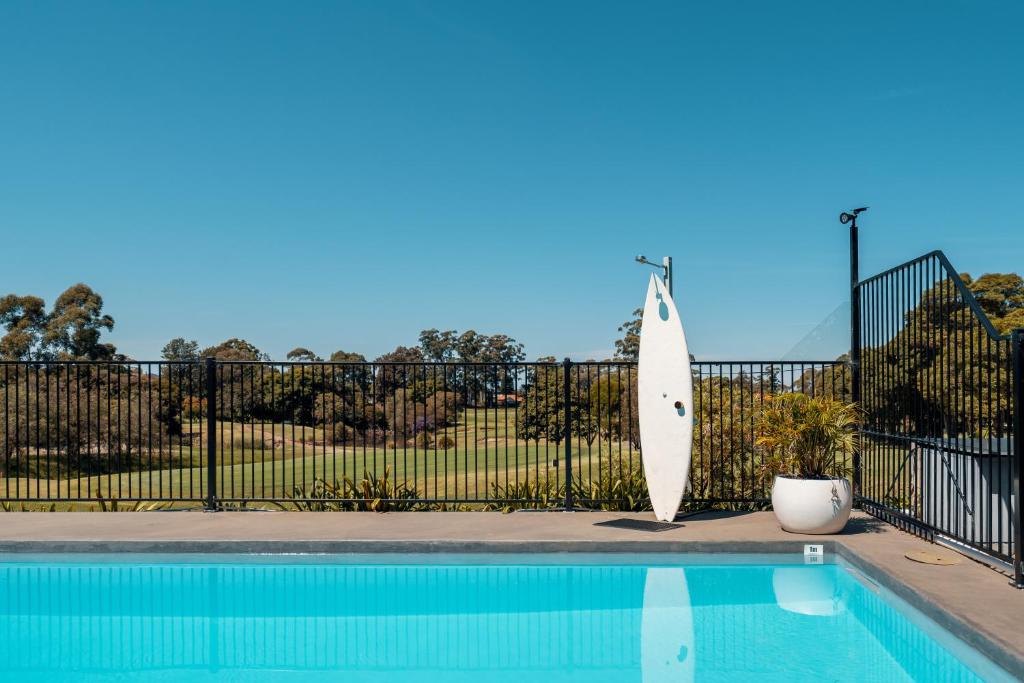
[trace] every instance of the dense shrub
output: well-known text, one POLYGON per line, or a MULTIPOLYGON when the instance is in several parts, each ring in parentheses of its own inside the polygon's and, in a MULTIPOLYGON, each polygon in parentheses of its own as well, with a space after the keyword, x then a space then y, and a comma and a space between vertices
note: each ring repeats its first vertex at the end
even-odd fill
POLYGON ((647 485, 640 462, 631 464, 623 463, 607 463, 602 466, 596 478, 578 478, 573 481, 573 496, 579 506, 595 509, 619 511, 644 511, 651 510, 647 485))
POLYGON ((348 478, 330 483, 322 479, 316 479, 310 487, 294 487, 291 497, 295 509, 305 511, 373 511, 377 512, 400 511, 410 511, 423 507, 419 501, 422 497, 418 489, 405 483, 396 483, 390 477, 390 468, 386 468, 382 478, 368 472, 364 472, 363 478, 358 481, 348 478))

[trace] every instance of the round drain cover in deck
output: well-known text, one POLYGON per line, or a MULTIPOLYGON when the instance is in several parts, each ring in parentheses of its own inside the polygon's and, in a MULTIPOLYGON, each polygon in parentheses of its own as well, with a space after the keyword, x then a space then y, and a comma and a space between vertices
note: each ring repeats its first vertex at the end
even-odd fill
POLYGON ((946 566, 958 564, 960 560, 954 556, 936 553, 932 551, 913 551, 905 554, 906 559, 913 561, 926 564, 946 566))

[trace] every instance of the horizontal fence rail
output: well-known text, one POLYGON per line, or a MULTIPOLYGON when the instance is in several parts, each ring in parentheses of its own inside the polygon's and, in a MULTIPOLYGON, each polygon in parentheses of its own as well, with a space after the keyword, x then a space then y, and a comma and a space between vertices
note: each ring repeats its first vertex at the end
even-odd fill
MULTIPOLYGON (((146 509, 171 505, 215 508, 252 505, 308 510, 385 510, 544 507, 646 509, 649 505, 642 471, 637 409, 637 365, 631 362, 499 363, 309 363, 207 360, 190 362, 0 362, 0 497, 7 506, 70 503, 107 509, 146 509)), ((848 366, 837 362, 734 362, 693 362, 695 415, 692 473, 687 505, 766 505, 769 485, 760 475, 764 455, 755 447, 754 420, 768 395, 789 391, 849 399, 848 366)))
POLYGON ((1014 361, 1021 351, 1018 339, 997 333, 969 289, 941 252, 933 252, 856 284, 860 305, 860 389, 863 420, 861 439, 861 505, 882 518, 909 529, 941 536, 1010 562, 1017 551, 1016 489, 1019 475, 1015 433, 1021 427, 1013 412, 1020 404, 1020 387, 1013 377, 1014 361))

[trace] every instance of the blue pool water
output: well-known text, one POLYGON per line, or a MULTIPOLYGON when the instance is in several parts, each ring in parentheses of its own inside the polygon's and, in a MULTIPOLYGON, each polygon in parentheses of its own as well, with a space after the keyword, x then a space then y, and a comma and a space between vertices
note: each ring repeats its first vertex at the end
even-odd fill
POLYGON ((327 681, 617 682, 746 681, 997 681, 1006 674, 917 614, 895 605, 884 591, 841 564, 803 565, 783 557, 720 556, 620 557, 611 556, 371 557, 235 557, 210 563, 209 558, 71 557, 8 558, 0 563, 0 681, 60 683, 64 681, 184 682, 327 681))

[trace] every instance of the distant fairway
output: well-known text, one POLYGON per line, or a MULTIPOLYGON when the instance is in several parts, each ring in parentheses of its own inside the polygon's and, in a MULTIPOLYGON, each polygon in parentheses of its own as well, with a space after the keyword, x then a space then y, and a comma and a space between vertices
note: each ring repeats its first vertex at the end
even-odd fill
MULTIPOLYGON (((446 449, 423 448, 410 438, 407 442, 359 446, 327 443, 322 429, 292 425, 218 423, 218 497, 223 500, 281 500, 291 497, 296 487, 309 487, 317 478, 331 483, 347 478, 359 481, 366 472, 382 478, 387 470, 390 479, 416 489, 421 498, 458 502, 490 496, 493 484, 536 482, 558 484, 564 480, 564 443, 516 440, 514 408, 469 409, 462 413, 456 425, 436 431, 435 440, 449 439, 454 445, 446 449)), ((170 499, 176 501, 200 501, 205 497, 206 445, 205 422, 186 423, 184 445, 157 444, 133 454, 131 468, 122 466, 121 471, 87 476, 68 476, 68 455, 36 449, 23 458, 49 477, 0 478, 0 495, 14 500, 94 498, 98 494, 107 499, 170 499)), ((596 439, 592 444, 572 439, 573 475, 596 478, 601 461, 625 467, 639 462, 639 454, 626 443, 596 439)), ((103 454, 91 453, 92 459, 107 457, 103 454)), ((60 503, 58 509, 66 509, 69 503, 60 503)))

